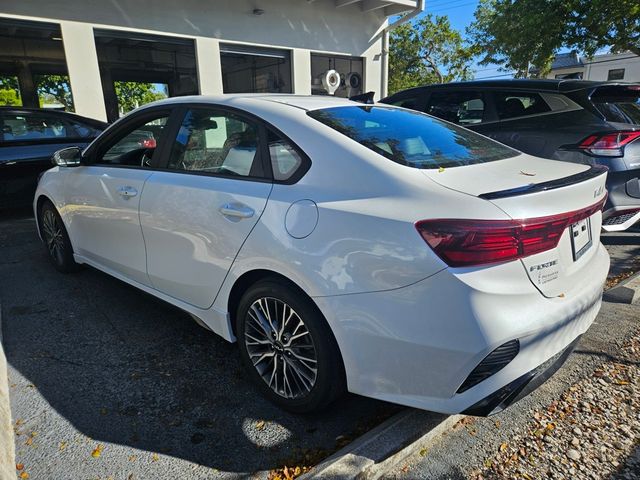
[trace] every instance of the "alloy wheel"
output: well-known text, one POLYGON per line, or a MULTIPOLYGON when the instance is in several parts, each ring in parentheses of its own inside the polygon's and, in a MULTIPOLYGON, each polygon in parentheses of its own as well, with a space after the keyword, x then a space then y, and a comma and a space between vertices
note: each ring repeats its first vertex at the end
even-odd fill
POLYGON ((64 238, 61 224, 53 211, 49 209, 45 209, 43 213, 43 231, 47 247, 51 256, 58 264, 62 264, 64 259, 64 238))
POLYGON ((291 306, 279 299, 268 297, 256 299, 249 308, 245 322, 244 340, 251 363, 271 390, 286 399, 296 399, 308 395, 314 386, 317 378, 317 358, 316 349, 311 334, 301 318, 291 306))

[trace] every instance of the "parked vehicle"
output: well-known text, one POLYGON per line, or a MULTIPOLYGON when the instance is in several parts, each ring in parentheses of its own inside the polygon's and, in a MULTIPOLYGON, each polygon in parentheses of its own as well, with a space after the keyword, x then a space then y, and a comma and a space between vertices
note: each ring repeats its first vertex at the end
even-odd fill
POLYGON ((604 229, 608 231, 625 230, 640 220, 640 84, 570 80, 486 80, 426 86, 401 91, 381 101, 422 111, 481 133, 524 152, 541 157, 591 165, 606 165, 610 170, 607 183, 609 198, 604 213, 604 229))
POLYGON ((67 146, 85 146, 106 128, 106 123, 68 113, 53 110, 16 107, 0 107, 0 209, 28 206, 32 204, 39 174, 52 167, 51 158, 54 152, 67 146))
POLYGON ((34 203, 39 231, 56 269, 73 272, 81 263, 90 265, 181 308, 228 341, 238 341, 243 362, 261 391, 271 400, 290 411, 305 412, 324 407, 344 391, 435 411, 488 415, 517 400, 558 368, 599 311, 610 259, 599 240, 607 169, 531 157, 465 129, 417 112, 386 105, 365 105, 332 97, 236 96, 175 98, 141 108, 112 125, 86 149, 72 148, 55 153, 58 166, 42 175, 34 203), (128 138, 142 131, 154 132, 155 148, 138 147, 128 138))

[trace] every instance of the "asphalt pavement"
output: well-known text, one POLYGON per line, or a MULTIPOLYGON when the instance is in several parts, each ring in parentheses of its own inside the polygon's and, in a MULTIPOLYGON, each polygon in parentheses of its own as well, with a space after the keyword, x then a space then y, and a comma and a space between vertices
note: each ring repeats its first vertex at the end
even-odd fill
MULTIPOLYGON (((244 375, 236 347, 201 328, 186 314, 157 299, 89 267, 74 275, 62 275, 52 268, 36 235, 34 220, 25 211, 0 219, 0 294, 17 460, 31 479, 113 479, 268 478, 270 470, 284 466, 310 465, 399 410, 398 406, 350 395, 324 413, 309 416, 289 415, 263 399, 244 375)), ((458 478, 464 475, 465 463, 478 459, 524 417, 524 413, 538 402, 545 402, 603 355, 612 355, 625 330, 639 320, 637 306, 606 304, 588 339, 563 369, 537 392, 501 414, 505 430, 493 431, 494 420, 479 420, 476 436, 455 432, 444 436, 455 442, 444 442, 427 456, 414 457, 403 478, 458 478)), ((635 267, 640 251, 640 233, 606 235, 603 241, 612 255, 614 275, 635 267)))
POLYGON ((34 222, 25 212, 0 219, 0 297, 16 446, 16 460, 31 479, 115 479, 266 478, 272 468, 313 463, 399 410, 394 405, 350 395, 322 414, 304 416, 287 414, 264 399, 251 384, 242 368, 236 347, 197 325, 188 314, 89 267, 76 274, 62 275, 52 268, 36 235, 34 222))

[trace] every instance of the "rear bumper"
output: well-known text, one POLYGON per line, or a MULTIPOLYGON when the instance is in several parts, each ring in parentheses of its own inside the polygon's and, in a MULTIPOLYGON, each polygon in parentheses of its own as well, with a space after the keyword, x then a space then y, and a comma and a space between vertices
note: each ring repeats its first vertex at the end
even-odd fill
POLYGON ((581 276, 582 282, 562 297, 546 298, 530 282, 519 262, 498 265, 481 271, 482 277, 472 278, 477 272, 445 270, 411 286, 390 291, 314 298, 332 328, 341 351, 346 370, 348 387, 351 392, 412 407, 451 414, 467 411, 490 414, 511 403, 537 385, 538 367, 565 350, 590 327, 600 309, 603 285, 609 268, 608 254, 602 245, 598 245, 595 254, 581 276), (519 352, 507 365, 486 379, 466 390, 457 392, 468 376, 495 349, 516 338, 520 344, 519 352))
POLYGON ((523 398, 536 389, 549 379, 554 373, 560 369, 579 342, 580 336, 578 336, 570 345, 538 367, 534 369, 481 400, 464 411, 463 414, 477 416, 489 416, 498 413, 523 398))
POLYGON ((636 170, 610 172, 607 181, 607 187, 609 194, 608 200, 603 213, 603 229, 606 231, 623 231, 628 229, 640 220, 640 171, 636 170))

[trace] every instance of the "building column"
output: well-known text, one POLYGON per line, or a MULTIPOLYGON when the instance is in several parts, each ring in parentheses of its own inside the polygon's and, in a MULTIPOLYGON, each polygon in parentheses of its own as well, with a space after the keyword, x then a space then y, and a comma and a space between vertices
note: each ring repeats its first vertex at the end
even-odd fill
POLYGON ((97 55, 92 25, 76 22, 62 21, 60 23, 66 60, 70 81, 75 111, 80 115, 104 121, 107 120, 97 55))
POLYGON ((218 95, 223 93, 223 86, 219 42, 217 39, 200 37, 195 41, 199 88, 202 95, 218 95))
POLYGON ((299 95, 311 95, 312 80, 311 75, 311 51, 304 49, 293 49, 292 54, 293 93, 299 95))

